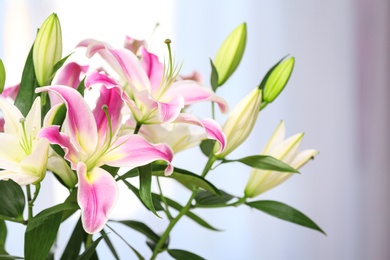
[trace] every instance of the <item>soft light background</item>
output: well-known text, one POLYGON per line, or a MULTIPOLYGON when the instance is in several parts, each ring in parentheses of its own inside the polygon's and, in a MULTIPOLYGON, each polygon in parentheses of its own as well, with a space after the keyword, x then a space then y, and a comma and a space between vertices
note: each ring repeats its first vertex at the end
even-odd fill
MULTIPOLYGON (((248 22, 248 40, 244 58, 238 70, 219 94, 228 100, 232 107, 248 92, 258 84, 266 72, 274 63, 287 54, 296 56, 296 65, 291 80, 281 97, 263 112, 249 141, 231 156, 238 157, 258 153, 281 119, 285 120, 288 136, 305 130, 303 148, 316 148, 321 151, 317 158, 302 170, 302 174, 263 195, 264 199, 278 200, 297 208, 313 219, 327 232, 327 236, 268 216, 245 207, 197 212, 205 219, 225 232, 211 232, 185 220, 172 231, 171 247, 193 251, 208 259, 390 259, 390 210, 389 137, 389 51, 390 41, 389 22, 390 2, 382 0, 308 1, 178 1, 80 1, 8 0, 0 2, 0 58, 4 61, 8 74, 7 85, 15 84, 19 80, 25 58, 33 41, 36 30, 49 14, 56 11, 62 23, 64 42, 64 54, 71 52, 74 45, 86 37, 101 39, 120 47, 125 34, 138 38, 145 38, 152 42, 152 48, 163 55, 165 48, 162 43, 165 38, 171 38, 173 50, 178 61, 183 61, 183 73, 189 73, 195 69, 202 73, 207 85, 209 74, 209 57, 214 57, 219 45, 232 29, 242 22, 248 22), (161 24, 153 34, 156 22, 161 24)), ((238 195, 242 194, 250 170, 240 165, 228 165, 209 175, 215 184, 238 195)), ((117 219, 130 218, 149 223, 158 232, 162 232, 167 222, 148 214, 136 200, 126 198, 124 192, 112 216, 117 219)), ((42 207, 60 199, 64 191, 49 177, 44 184, 38 207, 42 207), (57 198, 49 195, 57 190, 57 198)), ((205 160, 197 149, 178 155, 175 164, 199 172, 205 160)), ((149 254, 143 236, 119 226, 111 224, 136 248, 149 254)), ((22 234, 9 234, 7 246, 11 254, 21 255, 22 234)), ((72 218, 60 231, 61 237, 57 244, 58 252, 64 247, 76 219, 72 218)), ((135 259, 134 253, 111 232, 110 236, 117 244, 122 259, 135 259)), ((183 202, 188 194, 174 183, 167 182, 170 196, 179 196, 183 202)), ((193 111, 200 111, 201 116, 208 116, 208 106, 199 106, 193 111)), ((103 259, 113 258, 105 247, 99 252, 103 259)), ((10 233, 22 231, 22 226, 9 224, 10 233)), ((170 259, 167 254, 159 259, 170 259)), ((225 117, 217 116, 222 123, 225 117)))

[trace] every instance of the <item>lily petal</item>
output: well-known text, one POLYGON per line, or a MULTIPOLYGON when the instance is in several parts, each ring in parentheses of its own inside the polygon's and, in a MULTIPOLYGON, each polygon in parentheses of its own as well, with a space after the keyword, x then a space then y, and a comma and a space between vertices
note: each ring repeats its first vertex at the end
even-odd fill
POLYGON ((174 97, 180 95, 185 99, 185 105, 190 105, 199 102, 208 101, 212 101, 217 103, 222 113, 228 113, 228 105, 226 101, 222 98, 218 96, 213 92, 209 89, 200 85, 197 82, 189 80, 181 80, 173 83, 171 87, 167 91, 164 96, 174 97))
POLYGON ((96 233, 102 230, 108 219, 108 215, 116 202, 118 195, 118 187, 113 177, 106 171, 100 168, 96 167, 88 172, 85 164, 81 162, 77 164, 77 172, 79 181, 78 196, 78 201, 82 214, 82 223, 85 231, 90 234, 96 233))
POLYGON ((151 91, 152 95, 158 91, 159 87, 160 87, 164 72, 164 65, 160 62, 159 61, 157 56, 147 51, 145 48, 141 47, 141 53, 142 57, 141 64, 148 77, 150 81, 151 87, 151 91))
POLYGON ((164 144, 153 144, 149 143, 146 139, 138 135, 126 135, 118 138, 118 140, 111 146, 115 147, 102 158, 101 159, 101 164, 106 164, 110 166, 117 167, 128 167, 133 168, 147 164, 157 160, 164 160, 169 164, 165 170, 165 175, 169 175, 173 172, 173 167, 171 164, 173 157, 173 153, 170 147, 164 144))
POLYGON ((223 132, 221 127, 215 120, 209 119, 204 119, 200 120, 195 116, 191 114, 187 114, 181 113, 178 117, 174 122, 177 123, 181 122, 182 123, 188 123, 202 127, 206 132, 208 138, 210 139, 217 140, 219 143, 219 149, 217 153, 215 154, 217 154, 223 151, 226 145, 226 136, 223 132))
POLYGON ((22 130, 21 127, 20 119, 24 117, 17 107, 10 103, 5 100, 0 100, 0 108, 3 114, 4 120, 5 121, 4 126, 4 130, 5 132, 16 136, 20 134, 22 130))
POLYGON ((83 151, 90 155, 94 152, 97 145, 98 137, 97 132, 97 128, 96 123, 91 110, 88 105, 80 94, 77 90, 66 86, 56 85, 51 86, 38 88, 36 90, 37 93, 46 91, 53 92, 59 95, 64 101, 67 108, 67 116, 64 124, 67 124, 66 128, 69 132, 69 136, 73 144, 79 144, 83 151))

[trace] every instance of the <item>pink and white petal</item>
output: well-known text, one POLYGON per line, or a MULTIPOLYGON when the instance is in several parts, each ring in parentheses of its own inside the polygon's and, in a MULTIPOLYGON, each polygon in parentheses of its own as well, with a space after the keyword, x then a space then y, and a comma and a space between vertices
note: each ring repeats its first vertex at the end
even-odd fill
POLYGON ((20 84, 15 85, 10 87, 5 88, 3 92, 0 95, 1 96, 6 98, 10 98, 14 100, 15 100, 20 88, 20 84))
POLYGON ((200 120, 195 116, 191 114, 189 114, 181 113, 178 118, 173 122, 178 123, 187 123, 195 125, 202 127, 205 131, 208 138, 211 139, 218 141, 220 145, 217 154, 222 152, 225 149, 227 140, 226 136, 223 132, 221 127, 218 122, 212 119, 204 119, 200 120))
POLYGON ((104 87, 100 87, 100 95, 95 108, 93 112, 98 130, 99 140, 100 142, 106 138, 106 133, 110 131, 110 127, 112 127, 111 131, 115 134, 119 128, 121 116, 121 111, 123 104, 123 102, 120 95, 116 89, 108 89, 104 87), (107 116, 104 110, 102 109, 104 105, 107 106, 107 111, 110 119, 111 125, 109 127, 107 116))
POLYGON ((141 60, 141 64, 148 77, 150 81, 151 87, 151 91, 152 95, 157 92, 160 87, 164 72, 164 65, 159 61, 157 56, 153 54, 148 52, 145 48, 141 48, 141 54, 142 58, 141 60))
POLYGON ((67 108, 67 114, 66 118, 67 128, 69 131, 69 136, 72 142, 72 143, 79 144, 85 152, 86 154, 91 155, 95 151, 97 144, 98 139, 96 122, 95 121, 93 114, 85 100, 77 90, 70 88, 66 86, 56 85, 51 86, 38 88, 36 90, 37 93, 45 91, 53 92, 59 95, 64 101, 67 108))
POLYGON ((228 113, 228 105, 226 101, 222 98, 216 95, 214 92, 207 88, 202 86, 198 83, 194 81, 188 80, 181 80, 173 83, 171 87, 167 91, 165 94, 166 97, 174 97, 180 95, 185 99, 185 105, 190 105, 196 103, 205 101, 209 101, 216 102, 220 109, 222 113, 228 113))
POLYGON ((173 99, 166 103, 162 102, 158 102, 158 114, 160 122, 165 123, 170 123, 174 121, 179 115, 181 111, 184 107, 184 101, 182 97, 183 96, 177 96, 173 98, 173 99))
POLYGON ((77 173, 79 181, 78 192, 78 201, 81 211, 82 224, 85 231, 90 234, 96 233, 102 230, 108 219, 108 216, 115 204, 118 196, 118 187, 113 177, 106 171, 97 167, 87 171, 86 165, 81 161, 77 166, 77 173))
POLYGON ((5 100, 1 99, 0 100, 0 109, 3 115, 4 121, 5 121, 4 126, 4 132, 14 135, 19 135, 22 131, 21 122, 20 124, 20 119, 24 118, 24 117, 17 107, 5 100))
POLYGON ((137 40, 132 38, 126 35, 124 43, 124 48, 129 50, 135 54, 137 54, 137 52, 141 46, 145 46, 146 44, 147 43, 143 40, 137 40))
POLYGON ((151 92, 151 85, 149 79, 140 62, 137 56, 128 50, 126 49, 109 49, 110 54, 114 57, 117 63, 120 67, 122 72, 133 91, 140 91, 145 89, 149 92, 151 92))
POLYGON ((64 150, 65 154, 64 158, 70 162, 71 164, 72 169, 76 169, 77 162, 81 159, 80 158, 81 154, 80 154, 71 142, 70 137, 59 131, 59 126, 49 126, 49 127, 42 128, 40 132, 39 131, 37 137, 40 138, 44 138, 48 140, 51 144, 56 144, 58 145, 64 150))
POLYGON ((174 169, 171 164, 173 157, 173 153, 171 149, 168 145, 164 144, 153 144, 149 143, 146 139, 138 135, 125 135, 120 137, 112 146, 113 148, 101 159, 100 163, 115 167, 127 167, 134 168, 140 166, 145 165, 157 160, 164 160, 169 164, 165 170, 165 175, 170 175, 174 169))

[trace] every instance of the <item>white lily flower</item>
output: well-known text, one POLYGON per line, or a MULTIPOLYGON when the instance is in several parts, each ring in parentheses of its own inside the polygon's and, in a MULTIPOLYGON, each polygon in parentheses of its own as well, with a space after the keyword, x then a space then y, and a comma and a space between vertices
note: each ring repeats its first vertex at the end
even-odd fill
POLYGON ((45 177, 49 146, 49 142, 44 139, 37 139, 37 134, 41 128, 41 115, 40 98, 38 97, 34 102, 26 118, 22 114, 16 106, 4 100, 0 100, 0 108, 4 116, 5 123, 4 128, 4 132, 0 133, 0 170, 0 180, 6 180, 11 179, 20 185, 25 185, 39 182, 45 177))
MULTIPOLYGON (((316 155, 318 151, 313 149, 301 151, 298 151, 300 144, 304 134, 300 133, 285 139, 285 125, 283 120, 279 125, 263 151, 262 154, 272 156, 288 164, 292 167, 296 169, 300 168, 316 155)), ((267 170, 253 169, 245 189, 245 196, 250 198, 255 197, 264 192, 282 183, 295 173, 271 171, 267 170)))

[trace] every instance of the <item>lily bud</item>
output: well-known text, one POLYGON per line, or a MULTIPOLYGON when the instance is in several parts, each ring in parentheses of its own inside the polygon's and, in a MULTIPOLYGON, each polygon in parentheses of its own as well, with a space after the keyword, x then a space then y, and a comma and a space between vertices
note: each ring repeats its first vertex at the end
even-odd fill
POLYGON ((6 73, 4 65, 1 59, 0 60, 0 95, 3 92, 5 84, 6 77, 6 73))
MULTIPOLYGON (((313 149, 301 151, 298 151, 300 144, 304 134, 300 133, 285 139, 285 125, 283 120, 279 125, 266 146, 262 154, 272 156, 288 164, 292 167, 296 169, 300 168, 316 155, 318 151, 313 149)), ((253 169, 245 189, 245 197, 252 198, 280 184, 294 174, 294 173, 272 171, 267 170, 253 169)))
MULTIPOLYGON (((225 149, 220 153, 216 154, 217 158, 224 158, 234 150, 241 144, 245 141, 251 132, 255 124, 259 114, 260 110, 260 106, 262 102, 262 91, 258 88, 256 88, 240 101, 232 111, 223 126, 222 130, 226 136, 227 141, 225 149)), ((217 143, 214 148, 214 153, 217 153, 219 146, 217 143)))
POLYGON ((43 86, 49 83, 50 78, 52 77, 54 65, 61 59, 62 55, 62 33, 60 23, 57 14, 53 13, 44 22, 39 30, 34 43, 33 52, 33 60, 35 71, 36 78, 40 86, 43 86))
POLYGON ((218 86, 222 85, 232 74, 238 66, 242 58, 246 43, 246 37, 247 33, 246 24, 245 22, 234 29, 230 34, 224 41, 218 51, 214 61, 214 65, 218 73, 218 86))
POLYGON ((259 88, 263 89, 263 102, 270 103, 279 95, 286 85, 291 75, 295 62, 295 58, 291 57, 283 61, 283 60, 280 61, 270 69, 261 83, 259 88))

